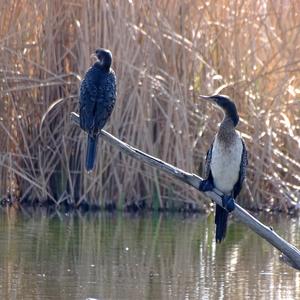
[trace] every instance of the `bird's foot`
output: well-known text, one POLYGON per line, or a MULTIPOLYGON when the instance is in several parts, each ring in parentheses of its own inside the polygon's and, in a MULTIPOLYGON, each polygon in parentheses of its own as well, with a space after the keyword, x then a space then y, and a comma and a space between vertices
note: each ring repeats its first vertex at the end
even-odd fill
POLYGON ((231 212, 235 209, 235 205, 234 198, 230 195, 223 195, 222 198, 222 204, 225 209, 229 212, 231 212))
POLYGON ((212 191, 214 188, 214 186, 212 182, 210 181, 212 180, 204 179, 206 180, 202 180, 199 185, 199 190, 203 192, 210 191, 212 191))

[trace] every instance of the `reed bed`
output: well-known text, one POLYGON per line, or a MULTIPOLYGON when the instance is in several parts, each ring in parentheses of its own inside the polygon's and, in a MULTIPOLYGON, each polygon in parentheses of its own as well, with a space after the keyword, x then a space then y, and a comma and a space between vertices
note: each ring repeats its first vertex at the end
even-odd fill
POLYGON ((300 207, 300 50, 300 4, 298 0, 223 0, 217 1, 173 0, 155 1, 145 0, 129 1, 0 0, 0 153, 0 193, 2 198, 44 204, 87 204, 122 208, 135 207, 204 209, 207 205, 199 199, 199 193, 163 174, 119 152, 105 143, 101 143, 101 151, 94 174, 84 173, 85 144, 86 136, 70 122, 69 113, 78 110, 78 90, 81 78, 91 63, 90 54, 98 47, 110 48, 114 56, 113 66, 118 77, 118 102, 106 129, 120 139, 181 168, 191 172, 202 172, 205 155, 222 114, 198 99, 198 94, 209 94, 219 88, 236 101, 241 117, 239 128, 247 144, 250 162, 247 183, 240 200, 246 207, 254 209, 274 209, 285 211, 300 207), (47 109, 55 102, 53 110, 47 109))

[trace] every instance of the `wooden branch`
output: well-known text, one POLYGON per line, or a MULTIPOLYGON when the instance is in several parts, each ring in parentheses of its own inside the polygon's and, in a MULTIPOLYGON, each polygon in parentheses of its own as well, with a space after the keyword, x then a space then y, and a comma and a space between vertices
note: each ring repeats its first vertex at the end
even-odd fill
MULTIPOLYGON (((261 223, 244 209, 236 203, 234 211, 231 213, 238 219, 271 244, 281 252, 280 259, 293 268, 300 270, 300 252, 297 248, 286 241, 282 238, 270 227, 268 227, 261 223)), ((102 139, 134 158, 142 161, 169 174, 178 179, 192 186, 199 191, 199 186, 202 178, 194 174, 188 173, 161 160, 147 154, 123 142, 102 129, 100 133, 102 139)), ((221 200, 222 193, 216 189, 212 191, 204 193, 222 207, 222 198, 221 200)), ((71 120, 79 126, 79 115, 73 112, 71 114, 71 120)))

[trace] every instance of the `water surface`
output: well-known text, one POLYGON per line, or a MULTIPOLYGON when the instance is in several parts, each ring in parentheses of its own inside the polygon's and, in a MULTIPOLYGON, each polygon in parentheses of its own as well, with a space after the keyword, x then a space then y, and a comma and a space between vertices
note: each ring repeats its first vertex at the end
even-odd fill
MULTIPOLYGON (((116 299, 300 299, 300 273, 281 263, 278 258, 279 252, 237 221, 230 221, 226 242, 216 246, 214 239, 214 231, 213 216, 199 216, 185 218, 181 215, 163 215, 131 216, 123 214, 113 214, 103 213, 84 216, 66 215, 56 215, 50 216, 40 213, 31 215, 12 212, 0 215, 0 299, 116 299)), ((273 218, 259 217, 289 241, 300 247, 300 219, 284 217, 273 218)))

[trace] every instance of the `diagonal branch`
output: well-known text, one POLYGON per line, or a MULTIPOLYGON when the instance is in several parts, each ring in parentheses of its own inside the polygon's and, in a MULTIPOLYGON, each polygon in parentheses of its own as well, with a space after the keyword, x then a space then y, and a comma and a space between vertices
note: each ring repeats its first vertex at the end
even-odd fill
MULTIPOLYGON (((280 257, 281 261, 296 269, 300 270, 300 252, 297 248, 286 241, 282 238, 270 227, 265 226, 240 206, 237 203, 232 214, 243 223, 253 230, 256 233, 266 240, 282 253, 280 257)), ((161 160, 147 154, 123 142, 102 129, 100 133, 102 139, 103 139, 112 145, 117 147, 123 152, 134 158, 142 161, 169 174, 178 179, 192 186, 198 190, 199 185, 202 180, 202 178, 194 174, 186 172, 167 163, 161 160)), ((221 192, 215 189, 210 192, 205 192, 206 195, 219 205, 222 206, 221 192)), ((71 120, 79 126, 79 115, 73 112, 71 114, 71 120)))

